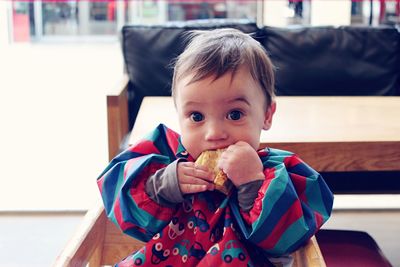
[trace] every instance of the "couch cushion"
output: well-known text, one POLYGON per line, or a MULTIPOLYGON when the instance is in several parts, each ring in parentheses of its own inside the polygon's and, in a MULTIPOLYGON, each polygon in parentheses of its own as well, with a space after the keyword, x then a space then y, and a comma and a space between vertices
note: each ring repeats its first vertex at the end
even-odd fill
POLYGON ((123 53, 127 72, 136 94, 140 96, 166 96, 171 94, 170 88, 172 79, 173 69, 171 64, 173 59, 177 57, 183 50, 185 46, 183 33, 192 30, 204 30, 228 27, 236 28, 247 33, 257 32, 257 25, 253 22, 246 20, 197 20, 183 22, 169 23, 157 26, 135 25, 124 26, 122 30, 122 37, 123 53))
POLYGON ((388 27, 363 27, 345 26, 336 28, 332 27, 306 27, 286 28, 264 27, 260 33, 262 42, 276 67, 276 86, 278 95, 400 95, 399 77, 400 73, 400 34, 396 28, 388 27))

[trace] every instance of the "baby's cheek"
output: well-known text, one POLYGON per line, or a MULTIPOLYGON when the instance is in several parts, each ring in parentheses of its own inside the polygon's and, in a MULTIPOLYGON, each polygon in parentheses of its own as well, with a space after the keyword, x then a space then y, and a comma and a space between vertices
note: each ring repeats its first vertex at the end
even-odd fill
POLYGON ((259 149, 260 143, 260 136, 253 136, 248 138, 247 142, 253 149, 257 151, 259 149))
POLYGON ((201 152, 198 139, 196 144, 196 138, 191 138, 190 136, 188 137, 181 137, 181 141, 187 152, 195 159, 199 156, 201 152))

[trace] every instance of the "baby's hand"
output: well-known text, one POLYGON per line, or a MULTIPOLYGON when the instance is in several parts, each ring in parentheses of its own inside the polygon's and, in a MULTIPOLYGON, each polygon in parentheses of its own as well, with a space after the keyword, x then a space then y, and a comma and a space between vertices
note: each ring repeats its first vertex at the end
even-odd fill
POLYGON ((177 169, 178 181, 182 194, 196 193, 201 192, 208 190, 214 190, 213 178, 213 173, 208 170, 207 167, 203 166, 197 165, 193 162, 179 162, 177 169))
POLYGON ((241 141, 228 147, 222 154, 218 164, 218 167, 222 169, 227 175, 232 182, 236 187, 249 182, 259 180, 264 180, 265 176, 263 172, 263 166, 261 160, 258 155, 256 151, 248 143, 241 141))

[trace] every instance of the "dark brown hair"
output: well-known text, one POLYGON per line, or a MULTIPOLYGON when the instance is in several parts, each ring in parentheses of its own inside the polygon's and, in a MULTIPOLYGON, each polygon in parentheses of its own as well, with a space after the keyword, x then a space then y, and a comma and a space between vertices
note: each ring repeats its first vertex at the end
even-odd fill
POLYGON ((224 29, 218 29, 207 31, 192 31, 187 35, 190 41, 185 50, 176 60, 172 84, 172 95, 175 96, 176 83, 190 74, 194 75, 190 83, 198 81, 213 75, 217 79, 229 72, 235 73, 240 67, 245 66, 249 69, 252 77, 260 86, 265 94, 267 106, 269 106, 275 96, 274 89, 274 73, 273 66, 266 52, 259 42, 258 42, 249 35, 235 29, 226 28, 224 29))

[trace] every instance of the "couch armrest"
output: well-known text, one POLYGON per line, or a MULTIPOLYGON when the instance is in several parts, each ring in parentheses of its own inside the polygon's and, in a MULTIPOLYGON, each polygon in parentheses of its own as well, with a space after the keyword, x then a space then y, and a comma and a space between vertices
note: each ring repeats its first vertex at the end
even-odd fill
POLYGON ((113 89, 107 96, 107 106, 108 128, 108 140, 109 158, 110 160, 118 154, 119 150, 120 144, 124 137, 129 131, 129 125, 128 102, 128 89, 129 79, 127 75, 124 75, 121 80, 113 89))

